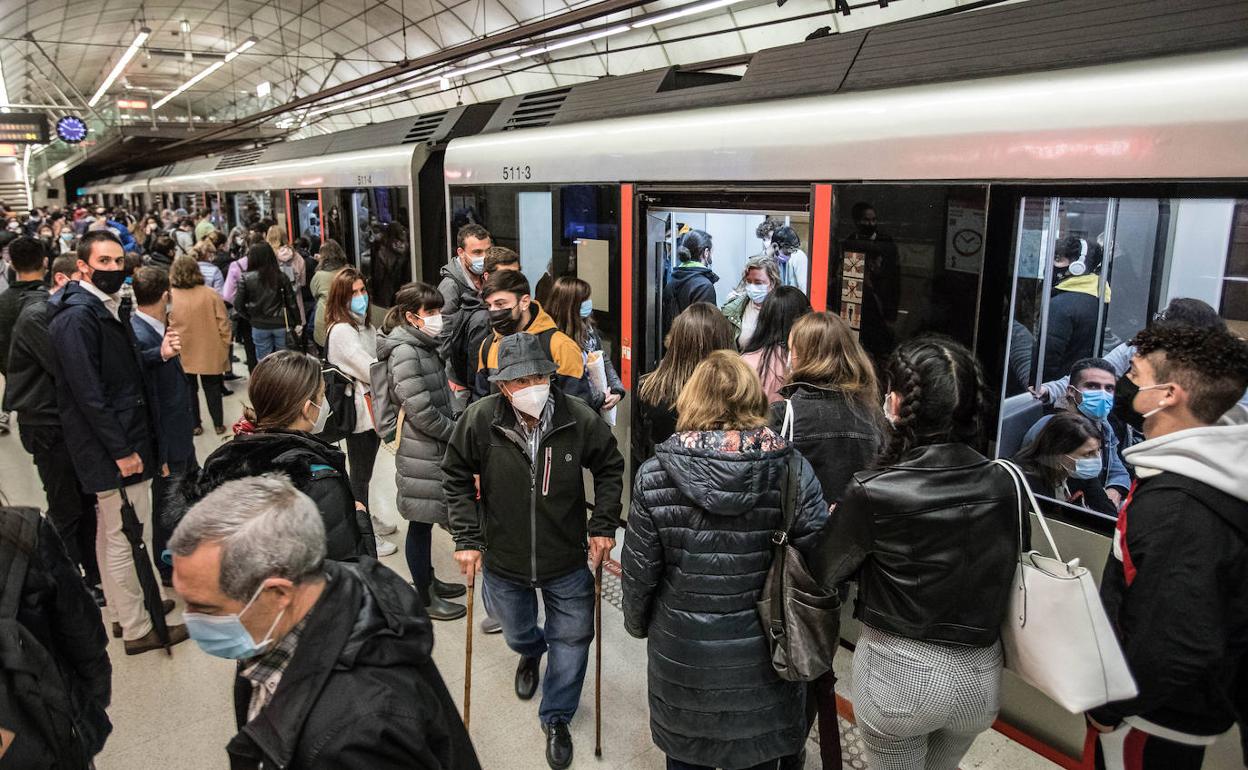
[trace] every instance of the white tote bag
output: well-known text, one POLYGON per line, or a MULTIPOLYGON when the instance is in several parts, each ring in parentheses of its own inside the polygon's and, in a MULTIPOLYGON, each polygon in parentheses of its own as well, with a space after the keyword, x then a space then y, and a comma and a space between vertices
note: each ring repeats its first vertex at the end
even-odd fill
POLYGON ((1065 563, 1061 558, 1046 521, 1019 467, 1002 459, 993 461, 1011 473, 1019 499, 1020 544, 1023 526, 1029 526, 1028 513, 1035 514, 1054 557, 1043 556, 1033 550, 1020 554, 1006 620, 1001 627, 1006 667, 1067 710, 1076 714, 1115 701, 1134 697, 1139 693, 1099 596, 1093 577, 1076 559, 1065 563))

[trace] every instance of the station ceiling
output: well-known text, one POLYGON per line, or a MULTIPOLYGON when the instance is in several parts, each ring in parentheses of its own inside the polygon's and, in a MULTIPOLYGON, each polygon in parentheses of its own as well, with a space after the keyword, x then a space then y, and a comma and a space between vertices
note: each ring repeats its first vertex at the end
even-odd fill
MULTIPOLYGON (((221 63, 210 75, 154 111, 129 114, 129 119, 159 126, 164 123, 234 121, 408 61, 596 5, 594 0, 181 0, 0 0, 0 67, 11 103, 69 103, 80 112, 143 27, 151 36, 96 107, 113 109, 118 98, 140 98, 152 105, 212 64, 221 63), (226 55, 242 46, 246 49, 226 62, 226 55)), ((498 65, 392 96, 317 114, 304 109, 272 117, 256 128, 286 128, 294 137, 327 132, 472 103, 672 65, 723 59, 800 41, 822 26, 834 34, 971 4, 971 0, 888 0, 883 8, 868 2, 844 15, 844 0, 720 0, 718 7, 498 65)), ((547 33, 543 40, 620 26, 666 10, 691 8, 695 0, 659 0, 547 33)), ((525 41, 423 71, 477 65, 534 44, 525 41)), ((348 92, 339 99, 379 90, 386 82, 348 92)))

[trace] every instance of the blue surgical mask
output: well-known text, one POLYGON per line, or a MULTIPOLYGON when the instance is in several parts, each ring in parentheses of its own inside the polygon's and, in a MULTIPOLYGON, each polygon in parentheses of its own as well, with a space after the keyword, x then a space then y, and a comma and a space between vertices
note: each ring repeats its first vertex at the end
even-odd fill
POLYGON ((367 313, 369 302, 369 298, 367 294, 364 295, 352 297, 350 304, 351 311, 356 315, 362 317, 367 313))
POLYGON ((241 621, 241 617, 265 588, 262 584, 249 601, 239 613, 226 615, 210 615, 185 611, 183 616, 188 634, 205 653, 221 658, 240 660, 252 658, 264 652, 273 642, 271 634, 284 613, 285 607, 276 617, 261 642, 256 643, 241 621))
POLYGON ((1101 457, 1098 453, 1098 456, 1085 458, 1073 458, 1075 466, 1071 474, 1074 478, 1083 479, 1093 479, 1099 477, 1103 466, 1101 457))
POLYGON ((745 288, 746 293, 754 304, 760 304, 765 300, 769 293, 770 287, 766 285, 746 283, 745 288))
POLYGON ((485 270, 485 257, 472 257, 470 263, 470 269, 473 274, 478 275, 482 275, 485 270))
POLYGON ((1098 421, 1104 420, 1110 413, 1113 407, 1114 401, 1113 395, 1103 390, 1083 390, 1081 394, 1081 400, 1078 406, 1078 410, 1089 418, 1098 421))
POLYGON ((592 299, 587 299, 580 305, 580 316, 583 318, 589 317, 593 313, 592 299))

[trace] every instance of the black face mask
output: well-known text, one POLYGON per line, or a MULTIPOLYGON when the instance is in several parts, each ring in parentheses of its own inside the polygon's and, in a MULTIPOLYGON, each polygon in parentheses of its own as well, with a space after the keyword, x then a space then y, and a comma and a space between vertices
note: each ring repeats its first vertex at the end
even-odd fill
POLYGON ((861 237, 868 238, 874 236, 877 231, 877 226, 869 224, 858 224, 858 232, 861 237))
POLYGON ((491 327, 500 334, 505 336, 515 332, 519 324, 519 318, 513 316, 513 311, 519 308, 508 308, 492 310, 488 312, 491 327))
POLYGON ((1125 375, 1118 379, 1115 395, 1113 413, 1125 423, 1139 432, 1143 433, 1143 416, 1135 410, 1132 405, 1135 398, 1139 392, 1139 387, 1125 375))
POLYGON ((109 295, 114 295, 119 292, 125 280, 125 270, 114 270, 108 271, 96 269, 92 273, 90 280, 99 290, 109 295))

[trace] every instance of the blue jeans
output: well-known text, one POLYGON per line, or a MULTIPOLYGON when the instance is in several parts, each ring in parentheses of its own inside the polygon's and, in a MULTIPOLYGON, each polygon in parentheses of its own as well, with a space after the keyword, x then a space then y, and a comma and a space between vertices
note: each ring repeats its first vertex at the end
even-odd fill
POLYGON ((252 327, 251 331, 255 349, 255 353, 257 361, 261 360, 271 353, 284 349, 286 345, 286 331, 282 329, 263 329, 252 327))
POLYGON ((595 592, 593 575, 586 566, 567 575, 533 586, 504 579, 484 571, 482 596, 488 615, 501 623, 505 640, 512 650, 526 657, 538 657, 549 652, 538 716, 543 725, 570 722, 578 707, 586 671, 589 651, 594 634, 594 614, 595 592), (540 587, 547 619, 544 629, 537 626, 538 612, 536 591, 540 587))

